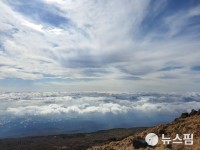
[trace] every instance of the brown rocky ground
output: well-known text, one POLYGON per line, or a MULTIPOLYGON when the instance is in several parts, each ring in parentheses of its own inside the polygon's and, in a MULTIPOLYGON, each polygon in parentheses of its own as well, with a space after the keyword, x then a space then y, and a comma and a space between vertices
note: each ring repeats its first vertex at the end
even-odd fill
POLYGON ((188 114, 189 113, 183 113, 180 117, 175 119, 174 121, 170 123, 165 125, 161 125, 153 127, 141 132, 123 139, 124 140, 109 142, 109 143, 98 146, 92 146, 94 147, 87 149, 90 150, 133 150, 137 149, 156 150, 166 150, 170 149, 175 150, 200 150, 200 110, 196 111, 192 109, 192 112, 188 114), (172 140, 174 138, 176 134, 179 134, 181 139, 182 139, 183 134, 192 134, 194 135, 193 140, 193 145, 185 145, 185 143, 179 144, 172 143, 168 145, 164 145, 161 140, 161 137, 163 133, 166 137, 171 137, 172 140), (145 136, 149 133, 154 133, 158 135, 159 139, 159 140, 158 144, 154 147, 148 146, 144 139, 145 139, 145 136))

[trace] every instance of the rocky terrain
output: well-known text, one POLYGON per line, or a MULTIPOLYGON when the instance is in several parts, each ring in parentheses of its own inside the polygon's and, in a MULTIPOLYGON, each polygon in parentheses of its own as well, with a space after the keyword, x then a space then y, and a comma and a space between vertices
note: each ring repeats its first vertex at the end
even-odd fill
POLYGON ((106 144, 104 144, 100 146, 95 146, 87 150, 132 150, 136 149, 161 150, 169 149, 178 150, 200 150, 200 110, 196 111, 197 110, 192 110, 191 113, 184 113, 178 118, 177 118, 172 122, 168 124, 164 125, 159 125, 145 130, 136 134, 123 139, 124 140, 110 142, 106 144), (183 138, 183 134, 192 134, 194 135, 193 140, 193 145, 186 145, 184 142, 180 144, 175 143, 171 143, 165 146, 161 140, 162 134, 164 134, 166 138, 167 137, 174 137, 170 139, 174 139, 177 133, 182 140, 183 138), (149 133, 154 133, 158 135, 159 139, 159 141, 157 145, 153 147, 148 145, 145 141, 145 136, 149 133))

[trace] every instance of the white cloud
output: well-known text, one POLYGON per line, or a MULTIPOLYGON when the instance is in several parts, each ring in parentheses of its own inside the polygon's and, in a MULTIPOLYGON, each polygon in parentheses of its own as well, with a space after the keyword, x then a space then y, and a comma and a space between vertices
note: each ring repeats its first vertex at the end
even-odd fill
MULTIPOLYGON (((190 26, 186 29, 193 31, 186 34, 181 35, 176 38, 176 35, 185 29, 185 27, 193 17, 198 16, 199 6, 192 7, 167 16, 167 15, 157 19, 148 21, 148 17, 155 16, 165 8, 168 7, 167 2, 161 3, 156 3, 155 7, 149 0, 141 1, 137 0, 133 1, 128 0, 124 1, 119 0, 115 1, 98 1, 46 0, 42 1, 33 1, 34 4, 38 2, 42 3, 42 6, 38 5, 37 7, 41 7, 46 6, 43 10, 49 13, 50 18, 46 17, 53 23, 51 24, 39 19, 42 15, 37 8, 30 14, 24 13, 22 9, 16 9, 17 5, 25 7, 30 7, 26 3, 16 2, 17 4, 11 2, 1 1, 0 4, 1 7, 0 14, 4 14, 0 19, 0 49, 0 60, 0 64, 8 67, 1 67, 0 79, 4 79, 10 77, 28 80, 41 79, 49 79, 49 76, 55 79, 59 78, 63 79, 72 78, 79 80, 81 78, 102 78, 101 82, 95 81, 91 81, 86 84, 80 83, 81 84, 73 83, 73 89, 84 89, 92 87, 96 84, 109 86, 111 90, 117 90, 115 85, 121 85, 120 90, 137 90, 148 91, 149 89, 167 91, 171 86, 159 89, 155 86, 163 87, 169 79, 163 77, 180 77, 178 80, 174 78, 173 83, 180 83, 180 79, 183 85, 192 85, 186 89, 199 89, 198 85, 192 81, 190 67, 199 64, 199 41, 197 37, 200 35, 195 32, 199 27, 198 25, 190 26), (184 66, 182 70, 171 71, 169 74, 157 71, 164 67, 173 66, 184 66), (132 79, 140 77, 140 80, 134 81, 130 81, 131 85, 127 85, 127 81, 121 81, 126 77, 132 79), (161 20, 156 29, 150 26, 151 22, 155 22, 161 20), (105 70, 105 73, 99 73, 98 70, 105 70), (60 25, 52 24, 61 21, 60 25), (145 30, 146 25, 149 29, 145 30), (160 31, 161 27, 165 28, 160 31)), ((184 91, 181 85, 171 90, 184 91)), ((68 83, 62 82, 64 89, 69 88, 68 83)), ((48 82, 60 82, 56 80, 48 82)), ((198 75, 194 75, 196 80, 198 75)), ((47 83, 46 86, 51 85, 47 83)))
POLYGON ((159 113, 160 111, 168 113, 169 112, 171 113, 185 111, 194 107, 197 108, 199 107, 198 103, 198 99, 200 95, 197 93, 189 93, 185 95, 167 94, 160 94, 156 95, 152 94, 119 94, 95 93, 81 93, 80 97, 77 93, 53 92, 45 93, 33 93, 1 93, 0 98, 3 104, 0 110, 5 110, 4 115, 7 113, 14 115, 41 115, 66 114, 70 114, 70 116, 77 115, 90 114, 97 113, 104 114, 108 113, 117 114, 125 114, 131 112, 135 112, 140 111, 148 113, 159 113), (132 97, 136 97, 132 100, 131 99, 132 97))
POLYGON ((18 136, 18 129, 20 132, 19 136, 24 133, 31 135, 35 135, 35 133, 42 134, 39 131, 44 129, 43 126, 45 126, 45 130, 46 134, 52 133, 55 128, 57 134, 59 130, 62 133, 68 131, 70 132, 75 130, 80 132, 91 131, 113 128, 140 126, 151 126, 160 123, 169 122, 177 117, 182 113, 187 111, 189 112, 193 109, 199 109, 200 105, 199 101, 200 95, 199 93, 188 93, 184 95, 173 94, 165 94, 137 93, 133 94, 129 93, 80 93, 58 92, 44 92, 16 93, 0 92, 0 99, 1 103, 0 108, 0 137, 7 137, 10 135, 18 136), (33 134, 32 131, 33 127, 35 129, 33 134), (48 127, 52 127, 49 131, 48 127))
POLYGON ((40 24, 39 25, 26 21, 21 24, 24 25, 33 29, 40 32, 43 32, 42 28, 44 27, 40 24))

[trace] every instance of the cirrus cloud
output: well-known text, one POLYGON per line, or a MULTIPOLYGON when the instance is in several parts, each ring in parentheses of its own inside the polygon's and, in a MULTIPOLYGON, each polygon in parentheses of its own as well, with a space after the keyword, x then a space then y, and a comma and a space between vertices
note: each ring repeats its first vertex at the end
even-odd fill
MULTIPOLYGON (((35 90, 40 89, 41 85, 44 85, 42 89, 51 90, 50 86, 52 82, 62 84, 59 90, 64 90, 67 88, 71 90, 91 90, 90 87, 98 91, 104 88, 97 88, 102 85, 109 86, 103 90, 130 91, 134 90, 137 91, 198 91, 200 88, 197 82, 199 74, 189 69, 199 65, 199 22, 198 22, 200 15, 199 11, 200 5, 197 0, 187 1, 161 1, 163 2, 149 0, 141 1, 137 0, 115 1, 88 1, 56 0, 12 1, 4 1, 0 2, 1 9, 0 26, 0 81, 3 85, 8 78, 23 80, 31 85, 30 89, 35 90), (180 86, 175 86, 170 90, 171 86, 166 84, 171 82, 177 84, 181 83, 180 86), (181 66, 181 69, 171 69, 177 67, 181 66), (72 79, 70 82, 64 79, 72 79), (122 85, 119 89, 116 85, 122 85), (84 83, 79 79, 84 79, 84 83), (132 83, 128 87, 127 83, 132 83)), ((25 90, 29 87, 22 87, 12 84, 19 90, 25 90)), ((1 90, 17 90, 12 88, 6 88, 1 85, 1 90)))

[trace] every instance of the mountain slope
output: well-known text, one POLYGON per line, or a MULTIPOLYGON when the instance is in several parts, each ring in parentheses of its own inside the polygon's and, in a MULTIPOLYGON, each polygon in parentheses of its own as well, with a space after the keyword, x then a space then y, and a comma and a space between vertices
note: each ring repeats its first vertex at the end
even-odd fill
POLYGON ((167 149, 180 150, 200 150, 200 110, 198 111, 192 110, 191 113, 184 113, 178 118, 169 124, 156 126, 145 130, 145 131, 140 132, 135 135, 130 136, 122 140, 118 141, 110 142, 106 144, 99 146, 95 146, 87 150, 128 150, 141 149, 145 149, 152 150, 150 149, 159 150, 167 149), (175 137, 177 133, 182 140, 183 138, 183 134, 192 134, 194 135, 193 140, 193 145, 186 145, 183 140, 182 144, 171 143, 165 146, 161 140, 162 135, 163 133, 165 137, 171 137, 171 140, 175 138, 175 137), (158 135, 159 139, 159 141, 157 145, 153 147, 148 145, 145 141, 145 136, 149 133, 154 133, 158 135))

